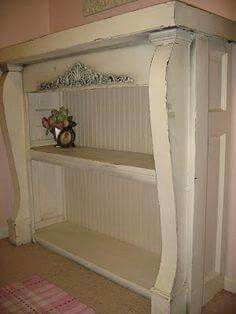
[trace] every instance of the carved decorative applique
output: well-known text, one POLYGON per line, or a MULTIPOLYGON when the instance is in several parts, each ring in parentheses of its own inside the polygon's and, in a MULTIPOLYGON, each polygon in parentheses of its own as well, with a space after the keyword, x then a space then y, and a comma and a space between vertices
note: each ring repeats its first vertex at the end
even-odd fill
POLYGON ((56 80, 48 82, 41 83, 40 88, 42 90, 56 89, 62 87, 86 86, 95 85, 113 84, 126 83, 132 83, 135 81, 130 77, 126 75, 105 74, 97 72, 85 65, 81 63, 77 63, 66 72, 63 76, 59 76, 56 80))

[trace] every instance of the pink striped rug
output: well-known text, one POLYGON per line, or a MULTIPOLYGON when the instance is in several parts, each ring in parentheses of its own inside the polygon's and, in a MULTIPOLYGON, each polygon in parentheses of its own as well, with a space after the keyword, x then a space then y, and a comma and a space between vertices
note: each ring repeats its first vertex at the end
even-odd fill
POLYGON ((42 278, 39 276, 35 275, 27 280, 21 283, 17 283, 11 284, 0 289, 0 312, 5 314, 10 313, 53 313, 78 314, 76 313, 85 314, 93 314, 96 312, 94 310, 81 303, 77 300, 53 284, 42 278))

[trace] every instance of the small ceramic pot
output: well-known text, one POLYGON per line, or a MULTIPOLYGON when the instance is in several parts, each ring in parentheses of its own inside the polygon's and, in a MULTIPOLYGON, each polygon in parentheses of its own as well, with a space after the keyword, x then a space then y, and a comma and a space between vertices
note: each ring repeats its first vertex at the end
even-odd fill
POLYGON ((53 134, 54 138, 57 143, 57 147, 67 148, 69 147, 73 147, 76 145, 74 144, 76 135, 72 127, 70 126, 69 126, 62 129, 55 128, 50 132, 53 134))

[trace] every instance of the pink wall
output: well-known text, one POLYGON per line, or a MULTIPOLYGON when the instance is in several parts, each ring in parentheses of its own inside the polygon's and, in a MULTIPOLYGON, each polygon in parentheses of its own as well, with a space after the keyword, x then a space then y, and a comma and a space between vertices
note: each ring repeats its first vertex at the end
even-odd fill
POLYGON ((85 17, 83 16, 82 7, 82 0, 66 0, 68 1, 60 0, 50 0, 50 31, 55 32, 80 25, 86 24, 95 21, 121 14, 127 12, 132 11, 149 6, 159 3, 163 3, 169 0, 140 0, 136 1, 98 13, 94 15, 85 17))
MULTIPOLYGON (((96 14, 92 16, 84 17, 82 13, 82 0, 9 0, 0 0, 0 28, 1 32, 0 37, 0 47, 8 46, 16 43, 25 41, 51 33, 59 31, 116 15, 126 12, 132 11, 159 3, 168 2, 168 0, 139 0, 96 14)), ((236 20, 236 0, 184 0, 182 1, 192 5, 228 18, 236 20)))
POLYGON ((7 46, 14 44, 18 42, 22 42, 38 37, 42 36, 49 33, 49 0, 1 0, 0 3, 0 47, 7 46))
MULTIPOLYGON (((66 0, 68 1, 60 0, 50 0, 50 32, 55 32, 60 31, 65 29, 88 23, 120 14, 126 12, 132 11, 159 3, 168 2, 168 0, 140 0, 133 2, 90 16, 84 17, 82 13, 82 0, 66 0)), ((182 1, 197 7, 217 14, 226 17, 230 19, 236 19, 236 0, 184 0, 182 1)))

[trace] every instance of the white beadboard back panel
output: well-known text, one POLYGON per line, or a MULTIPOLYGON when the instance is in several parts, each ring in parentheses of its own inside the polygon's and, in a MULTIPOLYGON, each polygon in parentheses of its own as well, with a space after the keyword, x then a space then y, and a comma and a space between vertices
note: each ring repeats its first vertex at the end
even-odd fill
POLYGON ((79 225, 124 241, 153 252, 160 252, 161 248, 161 235, 158 199, 157 198, 155 185, 144 182, 136 181, 112 176, 94 171, 80 170, 65 168, 65 203, 68 220, 79 225))
POLYGON ((33 197, 34 219, 36 229, 43 227, 47 225, 65 220, 64 201, 63 176, 63 170, 61 166, 51 164, 37 161, 32 161, 32 185, 33 197))
POLYGON ((42 145, 49 139, 45 135, 45 131, 41 125, 41 117, 48 114, 48 108, 57 107, 62 104, 69 109, 74 118, 79 124, 75 129, 77 136, 77 145, 135 152, 152 153, 152 142, 150 124, 149 107, 148 86, 129 86, 125 87, 108 87, 89 89, 72 88, 53 92, 36 93, 28 94, 30 118, 31 140, 31 144, 42 145))
POLYGON ((42 127, 41 121, 43 116, 48 117, 52 109, 60 106, 60 93, 56 92, 49 92, 45 93, 27 93, 28 97, 27 102, 28 100, 29 123, 30 141, 32 146, 34 146, 50 144, 55 143, 53 139, 52 134, 46 135, 46 129, 42 127))
POLYGON ((148 87, 144 86, 137 86, 133 87, 127 87, 105 88, 90 90, 82 90, 76 89, 73 91, 67 91, 63 92, 63 102, 70 110, 79 122, 78 135, 79 145, 86 146, 111 149, 117 150, 152 153, 152 142, 150 126, 148 87))

